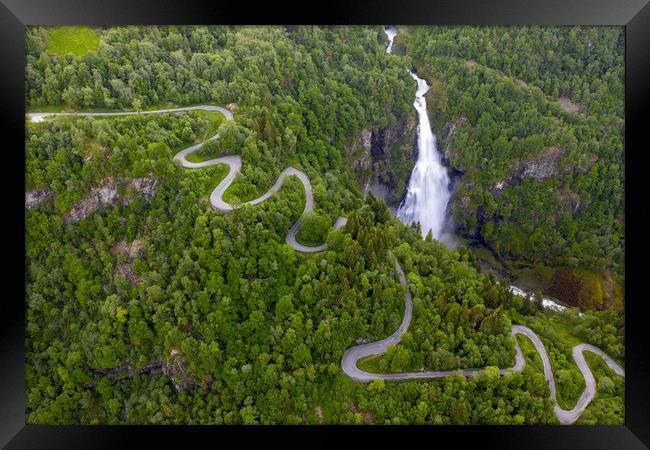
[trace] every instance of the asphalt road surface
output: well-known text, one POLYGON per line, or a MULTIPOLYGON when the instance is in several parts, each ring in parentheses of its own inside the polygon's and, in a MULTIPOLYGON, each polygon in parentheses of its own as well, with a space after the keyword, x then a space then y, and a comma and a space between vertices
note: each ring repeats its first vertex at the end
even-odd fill
MULTIPOLYGON (((576 345, 573 349, 573 357, 585 380, 586 387, 574 408, 570 410, 564 410, 557 403, 555 382, 549 358, 544 346, 537 334, 529 328, 521 325, 513 325, 511 332, 514 338, 516 354, 514 367, 499 370, 500 376, 513 371, 521 372, 526 364, 523 353, 516 338, 516 334, 521 334, 530 339, 543 362, 544 374, 551 390, 550 398, 553 403, 556 416, 561 424, 572 424, 578 419, 595 395, 596 389, 596 383, 584 357, 584 351, 590 351, 602 357, 610 368, 619 375, 624 376, 624 370, 614 361, 600 349, 592 345, 583 343, 576 345)), ((394 263, 401 284, 405 286, 405 307, 403 320, 398 329, 392 335, 382 340, 358 345, 347 349, 342 358, 341 365, 344 373, 357 382, 366 383, 376 379, 391 380, 435 379, 451 376, 472 376, 484 369, 474 368, 440 371, 428 371, 401 373, 370 373, 357 368, 357 362, 364 357, 383 354, 387 351, 389 346, 399 343, 404 332, 408 329, 412 316, 412 297, 402 269, 396 259, 394 263)))
MULTIPOLYGON (((223 212, 229 212, 243 205, 256 205, 265 201, 280 190, 286 177, 295 176, 301 181, 305 189, 306 200, 303 214, 314 211, 314 204, 312 187, 309 179, 305 173, 293 167, 289 167, 283 170, 274 184, 267 192, 257 198, 239 205, 231 205, 223 200, 223 195, 240 171, 242 166, 241 157, 237 155, 221 157, 197 163, 186 160, 188 155, 199 150, 205 142, 219 138, 218 133, 205 141, 189 147, 178 152, 174 157, 185 168, 196 169, 221 164, 228 165, 230 170, 226 176, 211 193, 210 200, 212 207, 216 210, 223 212)), ((220 111, 227 120, 233 120, 233 115, 229 110, 220 106, 206 105, 195 106, 145 111, 93 112, 56 113, 40 112, 27 113, 26 116, 35 122, 42 122, 46 116, 117 116, 147 114, 161 114, 192 110, 220 111)), ((301 252, 310 253, 324 251, 327 247, 326 243, 313 247, 303 245, 297 242, 296 236, 302 224, 302 220, 298 219, 291 227, 285 241, 296 250, 301 252)), ((338 229, 342 227, 347 223, 347 219, 341 216, 336 221, 333 228, 338 229)))
MULTIPOLYGON (((499 369, 501 376, 511 371, 522 371, 525 365, 525 359, 515 336, 519 334, 525 335, 532 343, 543 361, 544 373, 551 392, 550 396, 556 416, 561 424, 570 424, 576 421, 596 394, 596 384, 595 379, 584 357, 584 352, 589 351, 603 358, 608 366, 618 375, 625 376, 624 369, 597 347, 584 343, 576 345, 573 349, 573 357, 586 382, 586 387, 573 410, 564 410, 557 404, 555 382, 548 355, 539 337, 529 328, 519 325, 512 325, 512 334, 515 339, 515 365, 511 368, 499 369)), ((402 269, 396 259, 390 255, 394 260, 395 267, 401 284, 405 286, 405 307, 403 320, 398 329, 390 336, 382 340, 359 345, 350 348, 344 353, 341 363, 343 372, 357 382, 366 383, 375 379, 394 380, 432 379, 461 375, 469 377, 474 375, 483 369, 472 368, 442 371, 429 371, 402 373, 371 373, 363 371, 357 367, 357 361, 368 356, 384 354, 389 346, 398 344, 402 336, 409 326, 412 316, 412 297, 402 269)), ((203 142, 179 151, 174 157, 185 168, 195 169, 220 164, 228 164, 230 171, 211 193, 210 200, 212 207, 220 212, 228 212, 238 207, 225 202, 222 197, 241 169, 241 157, 237 155, 217 158, 197 163, 187 161, 186 156, 202 148, 203 142)), ((62 113, 35 112, 26 114, 32 121, 39 122, 48 116, 70 115, 85 116, 112 116, 165 113, 193 110, 220 111, 228 121, 233 119, 232 113, 225 108, 211 105, 199 105, 189 107, 144 111, 62 113)), ((291 166, 282 171, 275 183, 264 195, 243 204, 256 205, 266 200, 279 191, 287 176, 296 176, 302 183, 305 189, 306 201, 303 213, 312 212, 314 207, 313 194, 310 181, 306 174, 291 166)), ((298 243, 296 237, 301 225, 301 218, 291 226, 285 241, 297 251, 310 253, 324 251, 327 247, 327 243, 314 247, 305 246, 298 243)), ((338 229, 345 225, 348 220, 344 217, 339 217, 332 228, 338 229)), ((207 140, 218 139, 218 133, 207 140)))

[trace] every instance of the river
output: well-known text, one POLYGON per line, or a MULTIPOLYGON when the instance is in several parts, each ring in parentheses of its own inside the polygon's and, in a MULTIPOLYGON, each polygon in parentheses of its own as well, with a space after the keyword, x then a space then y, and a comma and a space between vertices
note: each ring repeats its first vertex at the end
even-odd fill
MULTIPOLYGON (((542 301, 542 305, 544 308, 560 312, 565 312, 568 307, 558 303, 552 299, 543 296, 542 301)), ((522 289, 518 287, 513 285, 509 285, 509 290, 515 295, 521 296, 527 298, 531 298, 532 294, 527 292, 522 289)), ((581 316, 584 314, 580 311, 577 316, 581 316)))

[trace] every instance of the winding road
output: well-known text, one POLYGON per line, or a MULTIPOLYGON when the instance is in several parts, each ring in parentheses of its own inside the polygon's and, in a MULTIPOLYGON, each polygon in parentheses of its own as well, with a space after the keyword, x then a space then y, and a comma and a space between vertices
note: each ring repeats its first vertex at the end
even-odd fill
MULTIPOLYGON (((398 344, 410 324, 412 316, 412 297, 403 271, 396 258, 389 252, 389 257, 393 259, 400 283, 405 286, 405 308, 403 320, 398 329, 390 336, 382 340, 355 346, 345 351, 341 363, 343 372, 356 382, 366 383, 376 379, 395 380, 433 379, 460 375, 470 377, 484 369, 472 368, 449 371, 430 371, 403 373, 369 373, 358 368, 357 363, 360 359, 368 356, 384 354, 389 346, 398 344)), ((584 357, 584 352, 589 351, 603 358, 608 366, 619 375, 624 376, 624 370, 600 349, 592 345, 583 343, 573 347, 573 357, 585 380, 586 386, 575 407, 570 410, 564 410, 557 404, 555 383, 548 355, 539 337, 529 328, 519 325, 512 325, 512 332, 515 342, 516 357, 514 367, 499 370, 500 376, 512 371, 522 371, 525 365, 523 353, 516 339, 516 334, 522 334, 530 339, 543 362, 545 377, 549 385, 555 413, 561 424, 570 424, 576 421, 596 394, 596 384, 595 379, 584 357)), ((216 211, 229 212, 238 207, 223 201, 223 195, 241 169, 242 164, 240 155, 226 156, 196 163, 187 160, 188 155, 200 149, 205 142, 201 142, 178 152, 174 157, 184 168, 195 169, 221 164, 227 164, 230 170, 224 179, 215 187, 210 196, 211 205, 216 211)), ((220 111, 228 121, 233 119, 232 113, 225 108, 211 105, 200 105, 188 107, 145 111, 99 112, 60 113, 34 112, 25 115, 35 122, 42 122, 45 117, 62 115, 89 116, 112 116, 171 113, 192 110, 220 111)), ((306 174, 292 166, 282 171, 275 183, 264 195, 243 204, 256 205, 266 200, 279 191, 287 176, 296 176, 302 183, 305 189, 306 201, 303 214, 313 211, 314 205, 311 183, 306 174)), ((313 247, 305 246, 295 241, 302 222, 302 216, 291 226, 285 241, 297 251, 309 253, 324 251, 327 247, 326 243, 313 247)), ((332 227, 337 230, 346 224, 347 218, 340 216, 332 227)), ((207 139, 212 140, 219 138, 219 133, 207 139)))
MULTIPOLYGON (((221 164, 227 165, 230 170, 224 179, 215 187, 210 196, 210 202, 213 209, 222 212, 229 212, 239 207, 223 201, 223 194, 233 182, 236 176, 241 170, 242 163, 240 155, 226 156, 196 163, 187 160, 187 156, 197 151, 208 141, 218 139, 219 132, 205 141, 191 146, 178 152, 174 157, 185 168, 196 169, 221 164)), ((281 172, 273 186, 265 193, 259 197, 240 205, 256 205, 263 202, 279 191, 287 176, 296 176, 303 184, 305 191, 305 207, 302 215, 291 227, 286 237, 286 242, 296 250, 305 253, 312 253, 324 251, 327 247, 326 243, 313 247, 303 245, 296 241, 296 236, 302 224, 302 217, 307 213, 314 212, 314 204, 312 187, 308 176, 303 172, 293 167, 288 167, 281 172)), ((147 114, 162 114, 193 110, 220 111, 228 121, 233 119, 232 113, 227 109, 219 106, 209 105, 198 105, 195 106, 145 111, 93 112, 62 112, 58 113, 38 112, 27 113, 26 116, 35 122, 42 122, 46 116, 117 116, 147 114)), ((342 216, 337 219, 332 229, 339 229, 347 223, 347 219, 342 216)))
MULTIPOLYGON (((597 347, 584 343, 576 345, 572 351, 574 359, 585 380, 586 387, 573 410, 563 410, 557 403, 555 383, 549 357, 541 340, 535 332, 529 328, 521 325, 513 325, 511 331, 515 344, 516 355, 514 367, 499 369, 499 374, 504 375, 509 372, 521 372, 526 364, 523 353, 516 338, 516 334, 521 334, 530 339, 543 362, 544 374, 550 388, 550 398, 554 405, 555 414, 561 424, 572 424, 577 420, 596 394, 596 381, 584 357, 584 351, 589 351, 603 358, 608 366, 618 375, 625 376, 624 370, 616 362, 597 347)), ((392 373, 369 373, 358 368, 357 362, 364 357, 383 354, 387 351, 389 346, 398 344, 402 336, 409 326, 412 316, 412 297, 405 276, 401 267, 395 258, 395 267, 398 274, 400 283, 405 286, 405 307, 403 320, 396 332, 383 340, 354 346, 345 351, 341 363, 343 372, 357 382, 366 383, 376 379, 391 380, 435 379, 451 376, 473 376, 484 369, 472 368, 442 371, 431 371, 392 373)))

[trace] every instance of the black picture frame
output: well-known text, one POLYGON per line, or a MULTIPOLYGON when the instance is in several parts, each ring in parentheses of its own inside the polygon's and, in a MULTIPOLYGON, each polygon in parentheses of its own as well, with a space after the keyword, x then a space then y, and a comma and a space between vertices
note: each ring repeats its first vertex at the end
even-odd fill
POLYGON ((316 444, 343 445, 353 434, 369 443, 398 439, 404 447, 416 445, 416 437, 429 445, 462 445, 474 442, 488 448, 647 448, 650 444, 650 351, 646 303, 650 300, 643 296, 644 250, 650 250, 642 234, 647 228, 644 188, 642 154, 647 151, 643 142, 650 101, 650 6, 646 0, 586 0, 570 1, 554 0, 527 2, 512 0, 476 2, 462 0, 394 2, 364 0, 352 4, 337 0, 320 5, 286 6, 273 1, 255 5, 249 2, 147 0, 137 2, 125 0, 0 0, 0 44, 2 59, 0 66, 0 121, 4 145, 3 208, 5 274, 2 293, 0 341, 0 445, 10 448, 121 448, 135 445, 135 437, 144 438, 148 447, 201 437, 218 446, 230 437, 245 447, 255 438, 289 447, 308 448, 316 444), (24 253, 24 158, 19 150, 24 148, 24 113, 25 25, 85 24, 104 25, 169 24, 374 24, 395 23, 399 24, 592 25, 624 25, 626 44, 625 229, 626 245, 626 366, 625 426, 574 426, 344 427, 322 426, 305 427, 85 426, 25 426, 25 392, 24 359, 25 320, 24 287, 19 280, 24 253))

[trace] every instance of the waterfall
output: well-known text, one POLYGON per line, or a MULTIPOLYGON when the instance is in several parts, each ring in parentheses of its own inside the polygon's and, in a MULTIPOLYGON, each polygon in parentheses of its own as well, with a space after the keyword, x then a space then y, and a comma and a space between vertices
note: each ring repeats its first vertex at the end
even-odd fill
POLYGON ((388 27, 384 27, 384 31, 386 34, 389 40, 389 44, 386 50, 387 54, 392 54, 392 49, 394 38, 398 33, 398 31, 397 27, 393 26, 386 26, 388 27))
POLYGON ((418 159, 411 175, 407 192, 398 209, 397 216, 405 223, 409 224, 416 221, 420 223, 423 237, 427 235, 430 230, 433 237, 450 245, 452 240, 451 236, 443 234, 443 229, 445 222, 447 205, 450 198, 449 183, 449 178, 436 147, 436 139, 431 129, 424 96, 430 88, 424 80, 418 77, 415 73, 410 72, 417 84, 416 98, 414 104, 419 116, 418 133, 418 159))
MULTIPOLYGON (((444 232, 447 205, 450 199, 449 178, 436 147, 436 140, 430 125, 424 96, 430 87, 425 80, 418 77, 415 73, 410 72, 417 85, 416 97, 414 104, 419 116, 418 135, 418 159, 411 175, 406 196, 401 202, 397 211, 397 217, 405 223, 409 224, 415 221, 420 222, 423 238, 431 231, 432 237, 441 241, 450 246, 455 247, 457 243, 451 234, 444 232)), ((385 53, 392 54, 394 39, 399 31, 396 26, 385 26, 384 31, 388 38, 389 43, 385 53)))

